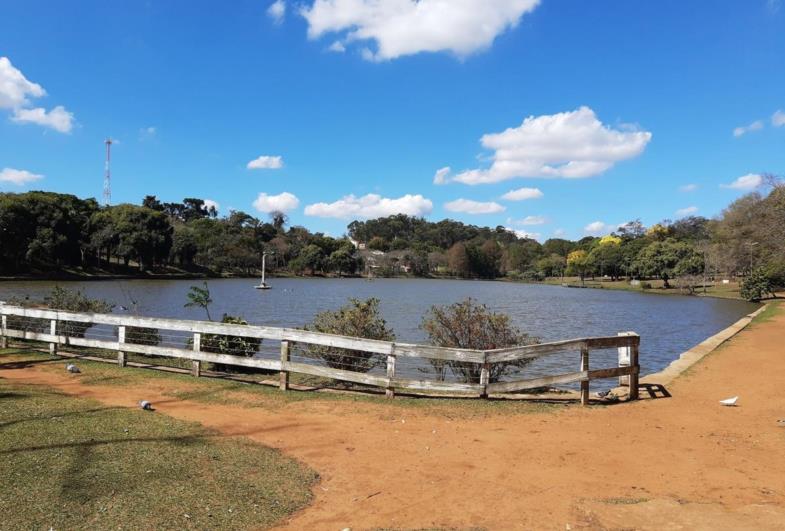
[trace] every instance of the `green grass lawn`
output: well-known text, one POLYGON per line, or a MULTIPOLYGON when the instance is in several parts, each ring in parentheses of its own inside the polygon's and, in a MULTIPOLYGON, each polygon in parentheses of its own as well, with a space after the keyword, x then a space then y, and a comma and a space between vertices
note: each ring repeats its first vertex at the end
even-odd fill
POLYGON ((153 412, 106 406, 94 401, 71 397, 40 387, 14 384, 0 379, 0 529, 186 529, 267 527, 308 504, 311 498, 310 488, 317 479, 315 473, 276 451, 240 438, 221 437, 197 424, 187 423, 153 412))
MULTIPOLYGON (((651 285, 651 289, 643 289, 639 286, 631 286, 628 280, 618 280, 614 281, 586 278, 584 284, 587 288, 609 289, 631 291, 659 294, 687 294, 687 290, 678 289, 676 280, 671 280, 671 289, 664 289, 664 281, 656 279, 644 281, 651 285)), ((696 293, 699 296, 707 296, 721 298, 737 299, 741 298, 739 292, 739 285, 736 281, 725 285, 720 282, 714 282, 707 286, 706 292, 701 288, 697 288, 696 293)), ((564 283, 572 285, 580 285, 582 281, 577 277, 565 277, 564 279, 558 278, 546 278, 542 283, 553 285, 560 285, 564 283)))

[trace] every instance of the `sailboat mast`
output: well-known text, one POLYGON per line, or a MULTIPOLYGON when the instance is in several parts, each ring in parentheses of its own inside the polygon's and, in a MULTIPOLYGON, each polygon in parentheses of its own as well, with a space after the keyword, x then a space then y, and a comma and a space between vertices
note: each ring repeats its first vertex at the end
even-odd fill
POLYGON ((265 284, 265 277, 266 257, 266 253, 263 253, 262 270, 261 285, 264 286, 265 284))

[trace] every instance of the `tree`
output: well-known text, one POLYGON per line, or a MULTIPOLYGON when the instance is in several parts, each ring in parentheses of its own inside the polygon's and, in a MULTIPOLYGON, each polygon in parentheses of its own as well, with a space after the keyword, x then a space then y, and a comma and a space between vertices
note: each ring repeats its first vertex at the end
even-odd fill
POLYGON ((577 274, 580 278, 581 282, 583 282, 586 274, 590 267, 591 263, 589 255, 585 250, 580 249, 571 252, 567 257, 567 270, 568 274, 577 274))
POLYGON ((199 307, 204 309, 206 313, 208 321, 212 321, 209 310, 209 306, 213 301, 211 297, 207 282, 203 282, 203 288, 196 286, 191 286, 187 296, 188 301, 183 307, 199 307))
MULTIPOLYGON (((447 306, 433 306, 422 320, 421 327, 428 335, 430 342, 435 346, 454 348, 484 350, 489 350, 521 345, 529 345, 539 343, 537 339, 521 331, 512 324, 509 315, 491 312, 486 305, 477 303, 470 298, 447 306)), ((458 362, 448 362, 446 364, 456 376, 468 383, 479 383, 482 366, 476 363, 458 362)), ((524 359, 513 362, 492 364, 490 368, 490 382, 498 381, 502 376, 529 363, 532 359, 524 359)), ((445 374, 445 363, 434 359, 432 364, 439 375, 443 378, 445 374)))
POLYGON ((371 239, 367 246, 369 249, 381 251, 386 252, 390 250, 390 245, 383 237, 376 236, 371 239))
POLYGON ((740 294, 745 300, 752 301, 758 301, 768 295, 776 296, 773 291, 772 284, 761 267, 752 271, 743 281, 741 287, 740 294))
MULTIPOLYGON (((306 326, 306 330, 330 334, 387 341, 394 341, 395 336, 392 330, 381 316, 379 310, 379 299, 371 298, 364 301, 352 297, 346 305, 334 311, 324 311, 317 314, 310 325, 306 326)), ((368 352, 316 345, 308 345, 304 353, 310 357, 321 359, 331 368, 359 372, 367 372, 384 361, 380 355, 368 352)))
POLYGON ((669 281, 676 273, 675 269, 678 263, 683 259, 689 256, 694 251, 686 244, 682 242, 678 242, 672 239, 668 239, 663 241, 655 241, 643 249, 638 256, 637 262, 641 271, 646 275, 658 277, 663 280, 665 289, 670 287, 669 281))
POLYGON ((271 223, 275 230, 279 232, 283 230, 284 226, 288 223, 288 217, 283 211, 277 210, 273 211, 269 214, 271 223))
POLYGON ((469 275, 469 258, 467 253, 466 246, 462 243, 456 243, 448 250, 447 255, 448 266, 451 272, 455 275, 464 277, 469 275))

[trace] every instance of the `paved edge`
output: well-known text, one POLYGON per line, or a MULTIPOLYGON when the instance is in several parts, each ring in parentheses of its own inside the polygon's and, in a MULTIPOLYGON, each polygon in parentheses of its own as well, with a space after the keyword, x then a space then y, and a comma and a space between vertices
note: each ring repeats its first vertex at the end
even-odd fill
POLYGON ((756 316, 766 310, 769 304, 764 304, 754 312, 743 317, 733 324, 688 350, 684 352, 664 369, 659 372, 647 375, 641 378, 640 383, 667 385, 720 346, 726 341, 740 332, 750 324, 756 316))

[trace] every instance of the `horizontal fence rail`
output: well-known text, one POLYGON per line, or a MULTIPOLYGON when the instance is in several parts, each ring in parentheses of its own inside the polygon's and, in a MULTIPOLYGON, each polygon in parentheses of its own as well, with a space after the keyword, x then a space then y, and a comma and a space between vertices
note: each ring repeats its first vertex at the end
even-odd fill
POLYGON ((117 364, 125 367, 127 353, 190 360, 193 374, 199 377, 202 363, 275 371, 280 372, 280 389, 288 389, 290 372, 382 388, 392 398, 396 390, 482 396, 502 394, 580 382, 582 404, 588 404, 590 380, 619 377, 629 388, 629 399, 638 399, 639 353, 640 336, 631 331, 616 336, 583 338, 489 350, 459 349, 348 337, 297 329, 108 314, 81 313, 27 308, 0 304, 2 347, 6 348, 9 338, 48 342, 50 353, 55 354, 61 346, 85 347, 117 352, 117 364), (506 381, 490 379, 498 364, 512 364, 567 351, 580 351, 580 370, 564 374, 506 381), (293 346, 301 348, 335 349, 377 355, 386 371, 379 374, 309 363, 301 356, 293 359, 293 346), (217 337, 280 341, 280 359, 262 359, 245 355, 203 351, 206 340, 217 337), (418 378, 406 377, 395 367, 407 359, 424 360, 434 366, 441 364, 475 369, 476 381, 452 382, 425 374, 418 378), (589 370, 589 351, 610 348, 619 349, 619 366, 589 370), (139 334, 140 330, 153 331, 160 343, 161 335, 182 342, 175 347, 133 341, 132 333, 139 334), (96 337, 83 337, 92 326, 104 330, 96 337), (168 333, 159 335, 161 329, 168 333))

